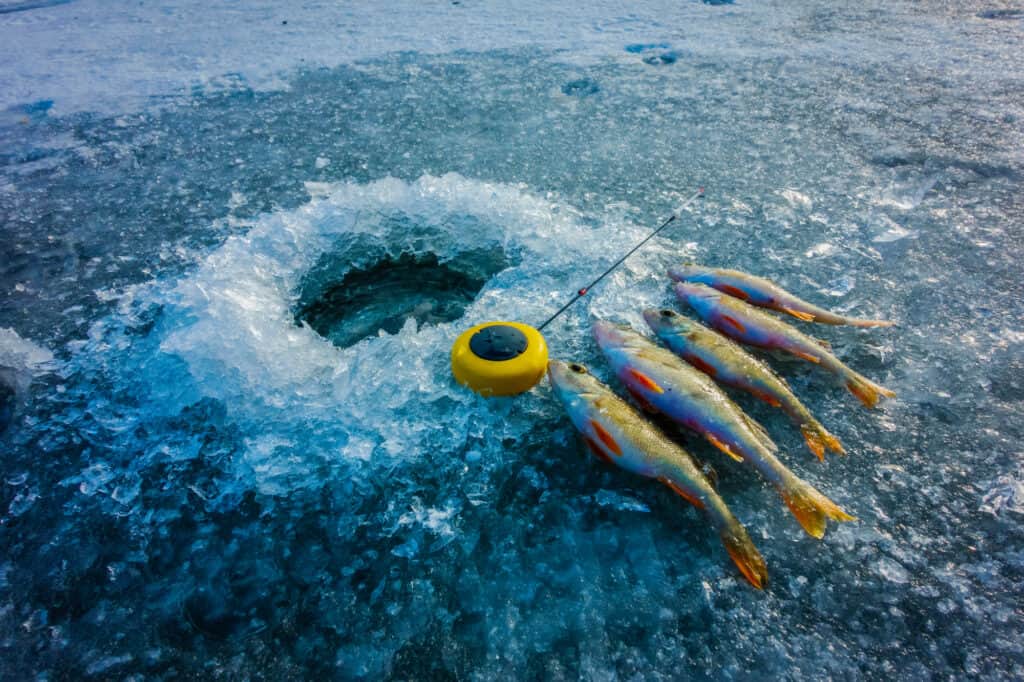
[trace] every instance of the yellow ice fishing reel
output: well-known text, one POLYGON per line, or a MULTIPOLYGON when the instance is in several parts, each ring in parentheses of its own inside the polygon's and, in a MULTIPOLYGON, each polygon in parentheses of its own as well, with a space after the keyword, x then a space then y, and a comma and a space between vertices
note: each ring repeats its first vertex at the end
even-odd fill
POLYGON ((452 373, 457 381, 485 397, 515 395, 525 392, 537 384, 545 374, 548 362, 548 348, 545 340, 539 331, 531 326, 516 322, 497 321, 484 323, 468 329, 459 336, 452 347, 451 356, 452 373))

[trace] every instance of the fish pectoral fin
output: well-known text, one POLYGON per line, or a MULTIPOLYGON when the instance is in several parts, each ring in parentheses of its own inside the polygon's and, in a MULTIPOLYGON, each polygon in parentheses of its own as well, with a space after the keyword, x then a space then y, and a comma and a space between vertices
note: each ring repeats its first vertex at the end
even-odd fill
POLYGON ((737 461, 744 462, 743 457, 733 452, 729 446, 711 434, 704 434, 707 440, 718 449, 737 461))
POLYGON ((820 359, 815 356, 805 352, 796 350, 791 350, 790 353, 795 356, 802 359, 815 364, 820 364, 820 359))
POLYGON ((731 327, 737 331, 741 333, 746 333, 747 329, 744 325, 733 317, 726 315, 722 316, 723 321, 727 323, 731 327))
POLYGON ((740 288, 729 285, 719 285, 718 289, 727 294, 745 301, 750 299, 750 297, 748 293, 740 288))
POLYGON ((627 386, 627 391, 644 411, 652 414, 657 412, 657 409, 638 391, 627 386))
POLYGON ((819 345, 820 345, 827 350, 832 350, 832 345, 830 341, 826 339, 816 339, 819 345))
POLYGON ((641 385, 646 388, 657 393, 661 394, 665 392, 663 388, 652 379, 645 374, 635 369, 630 368, 628 371, 629 375, 641 385))
POLYGON ((611 459, 597 443, 590 438, 585 436, 584 441, 588 448, 596 458, 606 463, 611 464, 613 463, 611 459))
POLYGON ((595 420, 590 420, 590 424, 595 434, 603 445, 605 445, 611 452, 617 456, 622 456, 622 451, 621 447, 617 442, 613 436, 601 424, 595 420))
POLYGON ((688 363, 705 374, 713 378, 717 376, 717 371, 715 367, 697 357, 688 357, 686 359, 688 363))
POLYGON ((780 310, 803 321, 810 322, 815 321, 815 317, 813 314, 786 307, 780 307, 780 310))
POLYGON ((704 505, 699 498, 692 495, 683 489, 667 477, 661 476, 657 479, 671 489, 678 495, 699 509, 703 509, 704 505))
POLYGON ((760 391, 753 391, 752 395, 774 408, 781 408, 781 402, 769 393, 760 391))

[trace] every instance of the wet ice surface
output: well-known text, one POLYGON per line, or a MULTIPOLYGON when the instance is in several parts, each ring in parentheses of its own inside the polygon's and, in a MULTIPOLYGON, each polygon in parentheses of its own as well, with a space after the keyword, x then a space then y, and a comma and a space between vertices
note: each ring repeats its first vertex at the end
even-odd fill
MULTIPOLYGON (((234 85, 157 108, 133 105, 110 115, 34 92, 0 116, 0 282, 0 401, 9 424, 0 436, 0 643, 4 676, 111 677, 692 677, 988 677, 1021 675, 1024 341, 1020 296, 1022 74, 1019 20, 986 4, 961 10, 885 4, 840 14, 823 5, 797 10, 691 4, 692 23, 658 25, 609 14, 603 25, 633 27, 573 42, 600 46, 578 61, 548 32, 540 47, 392 53, 359 64, 288 72, 280 89, 234 85), (860 518, 813 542, 757 478, 690 438, 691 451, 717 468, 722 492, 767 559, 773 584, 763 594, 746 587, 699 516, 664 488, 592 461, 544 385, 513 401, 482 401, 451 384, 447 366, 450 341, 469 324, 497 318, 539 322, 700 185, 709 196, 546 333, 554 354, 606 371, 585 330, 589 313, 642 326, 642 307, 673 303, 662 271, 678 257, 751 270, 838 311, 900 321, 894 330, 822 329, 842 359, 901 395, 873 413, 801 363, 778 363, 800 396, 852 454, 817 464, 783 416, 744 400, 781 446, 788 464, 860 518), (302 305, 401 258, 449 266, 473 284, 457 296, 419 294, 404 325, 379 334, 361 323, 394 318, 387 306, 360 298, 327 339, 303 321, 302 305)), ((26 22, 86 7, 85 1, 9 14, 26 22)), ((411 303, 407 276, 388 288, 396 311, 411 303)), ((459 11, 496 12, 466 1, 459 11)))

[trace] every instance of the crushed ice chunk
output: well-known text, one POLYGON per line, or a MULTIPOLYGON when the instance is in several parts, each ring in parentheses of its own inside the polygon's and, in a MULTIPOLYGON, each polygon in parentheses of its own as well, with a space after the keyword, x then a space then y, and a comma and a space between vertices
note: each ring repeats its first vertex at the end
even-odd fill
POLYGON ((128 654, 117 656, 110 656, 102 658, 89 664, 85 670, 86 674, 91 676, 103 674, 118 666, 121 666, 134 660, 133 656, 128 654))
POLYGON ((36 491, 29 489, 19 491, 12 499, 8 507, 8 513, 13 517, 18 517, 29 511, 39 498, 39 496, 36 491))
POLYGON ((875 563, 879 574, 889 581, 899 584, 904 584, 910 581, 910 575, 904 567, 894 560, 888 557, 884 557, 875 563))
POLYGON ((91 465, 84 469, 78 477, 79 489, 81 493, 88 496, 93 495, 102 490, 106 484, 113 480, 116 475, 111 469, 110 465, 104 462, 100 462, 91 465))
POLYGON ((826 286, 820 289, 824 294, 835 297, 840 297, 844 296, 853 290, 856 284, 856 280, 852 275, 844 275, 829 281, 826 286))
POLYGON ((595 494, 595 501, 599 506, 611 508, 620 511, 631 511, 649 513, 650 509, 647 505, 639 501, 632 497, 612 491, 602 489, 595 494))
POLYGON ((835 253, 836 249, 835 245, 827 242, 823 242, 813 246, 807 250, 806 250, 804 255, 809 258, 831 255, 831 254, 835 253))
POLYGON ((810 211, 813 207, 813 202, 810 197, 794 189, 785 189, 779 193, 789 204, 792 208, 799 209, 806 211, 810 211))
POLYGON ((54 357, 51 351, 19 336, 12 328, 0 328, 0 366, 20 372, 37 372, 45 369, 53 362, 54 357))
POLYGON ((441 509, 425 507, 418 498, 414 498, 410 511, 400 516, 398 522, 399 526, 419 525, 436 534, 444 536, 455 536, 455 530, 451 522, 459 509, 454 502, 449 503, 445 508, 441 509))
POLYGON ((984 495, 979 510, 997 517, 1005 512, 1011 512, 1017 514, 1024 514, 1024 467, 1018 467, 1017 472, 1004 474, 991 483, 984 495))
POLYGON ((913 238, 917 237, 917 232, 903 227, 887 216, 883 214, 874 214, 868 224, 872 235, 872 241, 878 243, 889 243, 909 238, 913 238))
POLYGON ((418 552, 419 544, 415 538, 411 538, 404 543, 392 549, 391 554, 403 558, 412 558, 418 552))

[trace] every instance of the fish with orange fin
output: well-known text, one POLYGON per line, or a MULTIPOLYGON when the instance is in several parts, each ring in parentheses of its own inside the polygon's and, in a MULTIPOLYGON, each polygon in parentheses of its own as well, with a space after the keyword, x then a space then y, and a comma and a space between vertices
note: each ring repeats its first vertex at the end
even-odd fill
POLYGON ((777 408, 781 408, 800 429, 809 448, 822 461, 826 448, 840 454, 845 452, 839 441, 822 426, 794 394, 784 379, 779 376, 766 364, 753 356, 732 340, 696 321, 669 310, 648 309, 642 314, 657 337, 674 353, 721 384, 742 390, 777 408))
POLYGON ((768 308, 783 312, 804 321, 833 325, 845 325, 857 327, 887 327, 896 324, 890 321, 852 318, 834 313, 805 301, 786 291, 770 280, 735 270, 705 267, 693 263, 669 268, 669 276, 676 281, 704 284, 722 292, 745 301, 755 306, 768 308))
POLYGON ((750 538, 746 529, 735 517, 689 454, 641 416, 638 412, 579 364, 552 360, 548 367, 548 376, 555 393, 565 407, 571 420, 595 455, 600 459, 646 477, 657 479, 699 509, 717 530, 728 553, 744 577, 758 589, 765 588, 768 578, 766 564, 750 538))
POLYGON ((598 320, 592 326, 595 339, 617 376, 630 392, 672 420, 700 434, 714 446, 734 459, 750 464, 777 489, 781 497, 807 533, 816 538, 823 537, 828 520, 849 521, 854 519, 812 486, 798 477, 775 456, 777 448, 762 427, 750 418, 728 398, 712 379, 630 328, 598 320))
POLYGON ((876 406, 881 396, 892 398, 896 395, 893 391, 875 383, 851 369, 843 363, 817 340, 806 335, 775 317, 749 305, 743 301, 702 284, 679 281, 673 288, 679 299, 693 309, 703 321, 730 337, 745 344, 771 350, 780 350, 817 365, 838 376, 850 391, 868 408, 876 406))

